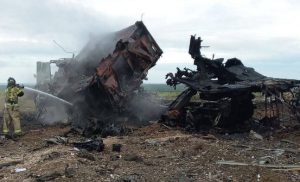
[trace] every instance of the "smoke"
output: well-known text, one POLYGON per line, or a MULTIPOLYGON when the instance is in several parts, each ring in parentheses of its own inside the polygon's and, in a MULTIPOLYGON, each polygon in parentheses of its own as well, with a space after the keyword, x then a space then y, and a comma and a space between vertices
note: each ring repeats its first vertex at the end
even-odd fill
POLYGON ((37 120, 44 124, 51 125, 57 123, 67 123, 68 116, 67 111, 68 107, 66 106, 72 106, 72 104, 62 99, 48 93, 28 87, 24 87, 24 90, 35 94, 35 102, 37 110, 37 120))
POLYGON ((68 118, 67 109, 64 105, 58 104, 56 105, 47 107, 45 111, 46 112, 41 113, 41 115, 39 115, 38 120, 42 123, 46 125, 53 125, 58 123, 62 123, 66 124, 69 122, 68 118))
MULTIPOLYGON (((89 41, 79 54, 74 59, 66 59, 58 62, 59 69, 55 75, 51 87, 56 96, 64 99, 74 104, 70 110, 62 107, 52 107, 53 103, 48 105, 47 112, 44 113, 41 118, 45 123, 53 123, 65 120, 68 116, 64 113, 68 112, 72 123, 74 127, 96 132, 100 133, 103 129, 112 124, 133 124, 136 126, 147 124, 149 120, 157 120, 160 116, 167 108, 153 95, 138 91, 144 77, 146 66, 151 67, 150 63, 142 60, 144 55, 130 52, 130 46, 138 46, 143 47, 145 52, 149 53, 149 57, 157 61, 157 58, 163 53, 155 43, 142 23, 137 23, 120 31, 112 33, 92 36, 89 41), (107 71, 105 75, 95 77, 95 70, 104 57, 109 64, 105 65, 101 64, 101 68, 107 71), (116 90, 108 84, 117 85, 116 90), (142 40, 146 43, 140 44, 136 43, 142 40), (152 48, 156 45, 156 49, 152 48)), ((53 100, 61 101, 60 99, 51 98, 53 100)))
POLYGON ((89 34, 102 33, 102 34, 116 30, 123 24, 124 20, 117 19, 113 17, 109 17, 103 13, 90 9, 86 9, 76 3, 69 2, 66 4, 58 0, 48 1, 29 0, 25 3, 18 1, 1 0, 0 4, 2 8, 0 12, 0 58, 1 62, 0 73, 0 82, 4 84, 7 75, 9 74, 24 83, 35 83, 34 77, 32 76, 35 72, 35 62, 40 60, 45 61, 51 59, 56 59, 62 57, 71 57, 71 55, 63 52, 53 42, 54 39, 61 44, 67 50, 73 52, 78 53, 88 40, 89 34), (22 3, 22 6, 18 5, 22 3), (114 22, 113 24, 109 22, 114 22))
POLYGON ((140 125, 149 124, 149 121, 158 120, 163 113, 167 111, 168 108, 158 96, 154 94, 144 92, 138 94, 130 100, 128 107, 130 112, 134 114, 134 115, 137 119, 138 122, 134 122, 134 124, 139 126, 140 125))
POLYGON ((96 67, 100 62, 101 60, 107 56, 108 56, 108 53, 112 53, 115 48, 116 42, 119 41, 115 39, 114 34, 115 33, 106 33, 104 34, 90 35, 90 38, 88 42, 83 48, 80 52, 75 58, 79 63, 76 69, 76 70, 80 72, 83 70, 85 75, 89 76, 93 74, 96 67))
MULTIPOLYGON (((86 125, 87 127, 96 128, 100 123, 103 128, 103 121, 108 124, 115 123, 133 124, 136 126, 147 124, 149 120, 157 120, 164 111, 166 111, 167 107, 162 105, 161 101, 159 100, 153 95, 138 91, 138 88, 142 82, 142 63, 147 64, 140 59, 144 59, 140 55, 129 52, 128 47, 141 46, 147 53, 147 46, 145 44, 156 46, 150 40, 148 43, 144 36, 145 35, 149 36, 145 30, 143 24, 136 24, 114 33, 109 34, 102 36, 96 36, 92 38, 79 54, 76 58, 79 66, 77 68, 82 69, 86 77, 95 74, 95 69, 102 59, 113 53, 115 53, 113 57, 108 57, 107 61, 113 64, 108 69, 112 69, 113 74, 103 76, 98 79, 103 80, 108 80, 111 78, 111 83, 116 83, 118 88, 115 90, 106 85, 99 83, 90 85, 87 89, 87 92, 81 94, 86 98, 82 99, 88 104, 88 109, 83 103, 79 105, 79 109, 83 114, 90 113, 86 115, 97 119, 91 119, 85 123, 79 121, 79 125, 86 125), (126 48, 120 50, 119 45, 117 51, 115 48, 119 40, 121 40, 127 44, 120 43, 126 48), (142 45, 133 44, 140 39, 144 41, 142 45), (109 76, 115 74, 114 78, 109 76)), ((156 57, 149 52, 149 56, 154 59, 156 57)), ((162 55, 158 50, 156 56, 162 55)), ((82 71, 77 71, 81 73, 82 71)))

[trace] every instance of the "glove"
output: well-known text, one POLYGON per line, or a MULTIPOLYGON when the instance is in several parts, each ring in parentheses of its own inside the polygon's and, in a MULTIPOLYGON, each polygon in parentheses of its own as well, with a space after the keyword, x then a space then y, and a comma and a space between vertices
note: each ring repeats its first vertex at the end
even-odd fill
POLYGON ((24 89, 24 85, 22 84, 16 84, 17 87, 23 89, 24 89))

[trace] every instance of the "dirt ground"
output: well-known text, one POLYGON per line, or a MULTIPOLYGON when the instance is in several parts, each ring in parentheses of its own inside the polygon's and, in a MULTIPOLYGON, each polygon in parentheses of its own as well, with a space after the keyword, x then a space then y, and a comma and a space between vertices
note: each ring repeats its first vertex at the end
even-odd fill
POLYGON ((144 127, 135 129, 129 134, 125 136, 117 136, 104 138, 105 150, 101 152, 94 151, 90 152, 76 148, 72 145, 72 141, 79 141, 84 138, 77 134, 71 133, 67 134, 70 129, 68 125, 43 126, 37 123, 23 120, 23 128, 27 133, 17 141, 4 139, 0 140, 0 181, 109 181, 212 181, 300 181, 300 130, 299 123, 294 121, 284 122, 275 130, 271 125, 265 130, 257 129, 255 133, 247 130, 240 132, 228 132, 216 128, 195 133, 189 133, 180 128, 170 128, 157 122, 144 127), (68 140, 67 144, 47 144, 45 140, 56 136, 65 136, 68 140), (112 144, 122 144, 121 152, 112 152, 112 144), (229 161, 240 162, 233 165, 219 164, 229 161), (284 169, 288 165, 299 165, 291 169, 284 169))
MULTIPOLYGON (((17 141, 9 140, 1 140, 0 151, 1 164, 12 161, 16 161, 21 163, 0 169, 0 181, 44 181, 53 179, 55 181, 300 181, 299 169, 288 171, 277 170, 265 167, 251 166, 233 166, 217 164, 217 161, 233 161, 254 164, 259 163, 261 157, 267 156, 269 164, 300 165, 300 133, 299 129, 293 129, 283 130, 261 140, 251 137, 250 133, 218 134, 213 131, 203 134, 191 134, 179 129, 171 129, 159 124, 152 124, 143 128, 137 129, 127 136, 104 138, 105 148, 104 152, 88 152, 87 156, 79 155, 79 151, 70 144, 56 145, 52 144, 46 145, 45 139, 55 136, 62 136, 69 130, 69 126, 54 126, 28 130, 26 135, 17 141), (114 144, 122 144, 121 152, 112 152, 112 146, 114 144), (23 168, 27 169, 21 173, 15 170, 23 168)), ((79 140, 80 136, 68 135, 69 140, 79 140)))

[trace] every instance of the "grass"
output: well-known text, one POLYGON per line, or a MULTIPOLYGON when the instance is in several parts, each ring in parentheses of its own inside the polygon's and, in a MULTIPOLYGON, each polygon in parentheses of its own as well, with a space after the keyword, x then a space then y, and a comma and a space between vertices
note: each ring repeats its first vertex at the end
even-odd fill
POLYGON ((176 86, 176 90, 172 87, 165 84, 144 84, 141 86, 145 89, 144 90, 151 92, 180 92, 184 90, 185 90, 186 87, 184 85, 180 84, 176 86))
POLYGON ((156 94, 157 95, 161 98, 168 100, 174 100, 182 91, 186 89, 186 88, 183 84, 177 85, 176 90, 172 87, 165 84, 145 84, 141 86, 143 87, 145 91, 156 94))
POLYGON ((172 100, 176 98, 181 92, 157 92, 157 95, 167 100, 172 100))

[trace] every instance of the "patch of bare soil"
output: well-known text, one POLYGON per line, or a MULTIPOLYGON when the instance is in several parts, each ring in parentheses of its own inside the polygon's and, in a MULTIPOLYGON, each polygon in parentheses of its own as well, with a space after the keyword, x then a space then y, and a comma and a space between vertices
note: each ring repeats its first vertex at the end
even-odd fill
POLYGON ((0 140, 0 181, 124 181, 275 181, 300 181, 300 168, 284 168, 288 165, 300 165, 300 129, 296 126, 283 127, 270 133, 263 133, 249 132, 229 134, 220 134, 214 130, 207 131, 205 134, 189 133, 181 129, 172 128, 159 124, 153 124, 137 129, 127 136, 109 137, 104 139, 105 148, 103 152, 89 151, 76 148, 70 143, 74 141, 81 141, 82 137, 73 133, 65 134, 70 130, 70 126, 27 127, 27 133, 17 141, 5 140, 0 140), (68 140, 67 144, 47 144, 44 140, 55 136, 65 136, 68 140), (121 144, 121 152, 112 151, 112 144, 121 144), (266 165, 273 165, 273 167, 266 167, 266 165))

